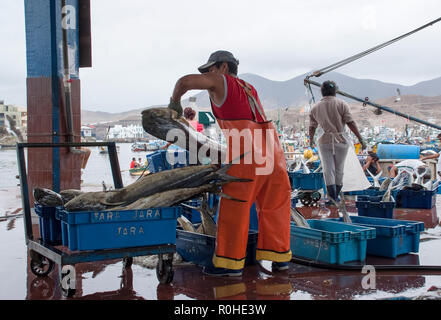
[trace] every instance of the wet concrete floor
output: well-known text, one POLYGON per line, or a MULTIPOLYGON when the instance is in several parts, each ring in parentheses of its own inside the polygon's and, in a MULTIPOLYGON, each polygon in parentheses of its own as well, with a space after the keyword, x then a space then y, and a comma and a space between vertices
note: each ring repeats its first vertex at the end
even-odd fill
MULTIPOLYGON (((358 270, 332 270, 291 263, 289 270, 276 273, 271 272, 271 263, 267 261, 245 268, 242 277, 236 278, 211 277, 203 275, 200 267, 188 263, 174 264, 174 280, 168 285, 160 284, 156 276, 156 270, 133 264, 131 268, 124 269, 121 260, 110 260, 98 262, 77 264, 75 268, 76 274, 76 294, 70 299, 125 300, 191 300, 223 299, 234 300, 326 300, 378 299, 402 297, 416 297, 435 292, 441 287, 441 269, 420 271, 412 270, 389 271, 385 270, 377 270, 375 278, 375 289, 363 289, 363 278, 367 275, 358 270)), ((46 277, 37 277, 30 270, 29 264, 30 260, 25 243, 23 219, 20 210, 7 202, 16 203, 20 192, 0 190, 0 198, 5 199, 4 212, 0 212, 0 250, 2 257, 0 264, 0 299, 63 299, 59 277, 59 271, 57 267, 46 277), (16 217, 4 219, 4 215, 16 217)), ((420 249, 419 253, 400 256, 396 259, 389 259, 368 256, 365 264, 384 265, 388 264, 397 265, 441 266, 441 229, 436 207, 429 209, 395 209, 394 218, 399 219, 424 221, 426 229, 421 235, 420 249)), ((336 210, 319 206, 298 208, 306 218, 337 217, 336 210)), ((348 212, 356 212, 354 202, 348 200, 348 212)), ((438 197, 437 208, 441 207, 441 197, 438 197)), ((34 224, 34 230, 38 231, 38 225, 34 224)))

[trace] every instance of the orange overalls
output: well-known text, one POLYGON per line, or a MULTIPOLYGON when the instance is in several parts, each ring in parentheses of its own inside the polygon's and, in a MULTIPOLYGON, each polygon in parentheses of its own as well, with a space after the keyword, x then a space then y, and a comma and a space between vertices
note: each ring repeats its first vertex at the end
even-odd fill
MULTIPOLYGON (((252 179, 252 182, 230 183, 223 186, 223 192, 237 199, 246 200, 242 202, 221 198, 217 226, 216 249, 213 261, 215 267, 241 270, 244 266, 249 228, 250 207, 255 203, 258 217, 258 238, 256 260, 268 260, 278 262, 286 262, 291 260, 290 239, 290 199, 291 189, 286 167, 286 162, 283 150, 277 136, 277 131, 272 123, 266 120, 255 90, 245 82, 229 76, 225 76, 228 89, 227 94, 236 93, 240 88, 247 98, 246 104, 252 112, 254 119, 260 119, 264 122, 258 122, 251 120, 231 120, 219 119, 220 110, 213 108, 214 113, 227 141, 228 149, 227 161, 230 162, 241 154, 246 154, 239 164, 234 164, 227 173, 236 177, 252 179)), ((230 96, 232 106, 236 106, 233 97, 230 96)), ((228 110, 223 110, 224 115, 228 114, 228 110)), ((226 102, 230 106, 228 96, 226 102)), ((244 97, 241 93, 239 100, 244 97)), ((220 109, 224 108, 223 104, 220 109)))

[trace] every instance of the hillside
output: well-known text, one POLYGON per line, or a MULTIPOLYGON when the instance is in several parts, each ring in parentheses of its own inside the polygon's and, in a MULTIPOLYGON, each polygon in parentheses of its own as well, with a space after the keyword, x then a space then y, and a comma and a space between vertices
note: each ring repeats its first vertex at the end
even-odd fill
MULTIPOLYGON (((395 102, 395 97, 390 97, 374 100, 375 103, 388 107, 392 109, 438 125, 441 125, 441 96, 433 97, 426 97, 418 95, 406 95, 401 97, 401 101, 395 102), (432 122, 431 118, 435 119, 432 122)), ((376 108, 369 106, 362 107, 362 103, 354 102, 349 103, 351 111, 356 122, 360 128, 376 126, 386 126, 400 129, 404 128, 405 124, 413 125, 418 123, 411 121, 399 116, 383 111, 381 115, 375 115, 373 112, 376 108)), ((280 117, 282 126, 291 125, 299 129, 305 124, 308 119, 307 112, 304 112, 304 108, 294 107, 287 109, 280 109, 280 117)), ((267 110, 267 117, 273 120, 278 120, 278 110, 267 110)))
MULTIPOLYGON (((354 78, 336 72, 332 72, 319 78, 311 78, 315 81, 321 83, 326 80, 335 80, 341 90, 361 98, 367 97, 371 100, 389 107, 402 108, 401 112, 409 113, 416 117, 426 119, 432 116, 441 120, 440 108, 441 92, 441 77, 431 80, 418 83, 412 86, 404 86, 399 84, 387 83, 375 80, 354 78), (399 103, 394 102, 396 89, 400 89, 403 99, 399 103)), ((261 101, 267 113, 272 114, 271 110, 290 107, 286 115, 289 119, 290 110, 298 110, 302 107, 307 106, 309 97, 303 84, 305 73, 286 81, 273 81, 254 74, 242 74, 238 76, 250 83, 258 90, 261 101)), ((140 112, 146 108, 141 108, 119 113, 94 112, 82 109, 82 124, 88 124, 102 122, 110 122, 127 119, 140 119, 140 112)), ((370 123, 377 123, 383 119, 389 119, 384 112, 382 117, 379 121, 367 106, 368 112, 356 108, 362 105, 346 98, 346 100, 354 106, 354 111, 360 119, 366 120, 370 123)), ((203 91, 195 95, 197 104, 202 109, 210 108, 209 100, 207 93, 203 91)), ((319 101, 321 97, 319 88, 312 86, 315 99, 319 101)), ((188 99, 182 101, 184 108, 188 103, 188 99)), ((390 119, 394 124, 394 119, 390 119)))

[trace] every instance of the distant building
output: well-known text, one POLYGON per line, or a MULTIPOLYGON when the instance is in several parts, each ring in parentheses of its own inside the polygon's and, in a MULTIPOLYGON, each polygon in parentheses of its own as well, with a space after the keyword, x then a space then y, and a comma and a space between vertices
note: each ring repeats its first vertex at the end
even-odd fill
POLYGON ((90 137, 94 136, 93 135, 93 128, 90 126, 83 126, 85 125, 81 126, 81 137, 85 138, 90 137))
POLYGON ((27 112, 25 108, 20 106, 12 105, 5 104, 4 100, 0 100, 0 127, 8 127, 10 123, 7 123, 7 116, 10 116, 16 123, 16 128, 20 130, 25 137, 27 130, 27 112))
POLYGON ((145 132, 142 126, 132 125, 127 126, 125 127, 121 125, 116 125, 110 129, 108 133, 108 139, 133 139, 144 138, 145 136, 145 132))

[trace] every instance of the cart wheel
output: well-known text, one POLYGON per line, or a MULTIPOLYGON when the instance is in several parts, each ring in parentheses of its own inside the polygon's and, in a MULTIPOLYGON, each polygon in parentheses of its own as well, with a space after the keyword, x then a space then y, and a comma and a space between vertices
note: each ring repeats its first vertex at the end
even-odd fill
POLYGON ((74 296, 76 292, 76 289, 69 289, 71 288, 67 289, 61 288, 62 294, 64 297, 68 298, 74 296))
POLYGON ((312 199, 310 194, 309 193, 307 194, 305 193, 303 197, 300 200, 303 205, 308 206, 312 203, 312 199))
POLYGON ((311 197, 313 202, 318 202, 321 198, 321 194, 319 192, 316 192, 312 193, 311 197))
POLYGON ((32 259, 30 261, 31 272, 37 276, 42 277, 46 276, 52 271, 54 266, 54 262, 43 256, 40 256, 39 261, 32 259))
POLYGON ((127 269, 131 267, 133 263, 133 258, 131 257, 124 257, 123 260, 123 267, 127 269))
POLYGON ((171 282, 172 282, 174 275, 173 266, 173 262, 170 258, 170 260, 164 260, 160 254, 158 263, 156 269, 156 274, 158 279, 161 284, 167 284, 171 282))

